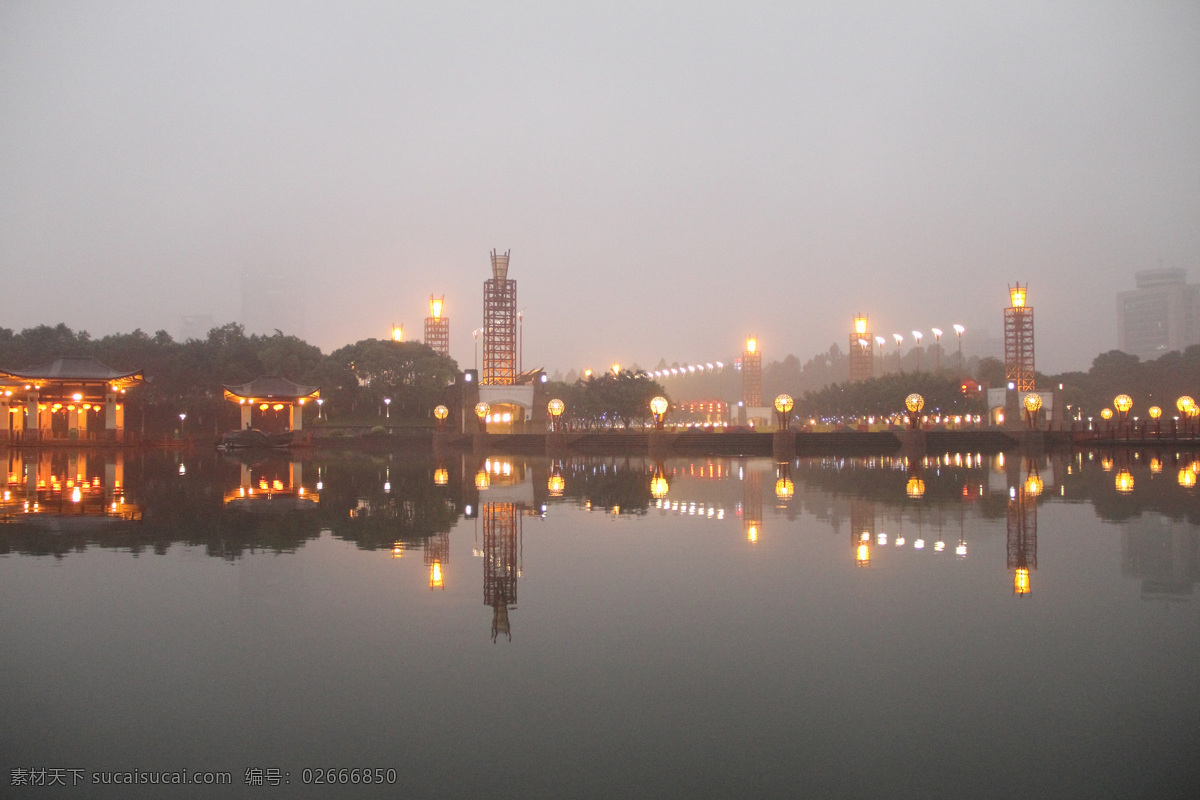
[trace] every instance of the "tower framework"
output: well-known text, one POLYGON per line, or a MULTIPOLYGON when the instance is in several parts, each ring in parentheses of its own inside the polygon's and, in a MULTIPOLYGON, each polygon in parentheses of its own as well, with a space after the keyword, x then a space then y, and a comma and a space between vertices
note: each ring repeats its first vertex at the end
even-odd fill
POLYGON ((757 342, 753 338, 748 340, 746 350, 742 355, 742 402, 747 407, 755 408, 762 406, 762 354, 757 348, 757 342))
POLYGON ((1027 305, 1027 285, 1023 287, 1018 283, 1010 289, 1011 307, 1004 309, 1005 365, 1006 380, 1014 384, 1017 391, 1022 392, 1035 391, 1034 322, 1033 307, 1027 305))
POLYGON ((493 642, 501 632, 511 640, 511 631, 508 616, 509 609, 517 603, 517 583, 519 571, 519 518, 517 504, 511 503, 484 503, 481 508, 483 525, 484 575, 484 603, 493 608, 492 635, 493 642))
POLYGON ((856 381, 866 380, 872 378, 874 374, 874 342, 868 324, 868 318, 864 315, 855 315, 855 329, 849 336, 849 381, 856 381))
POLYGON ((1029 571, 1037 568, 1037 498, 1023 486, 1019 486, 1008 502, 1007 515, 1007 568, 1014 571, 1014 591, 1023 594, 1029 592, 1029 571))
POLYGON ((449 356, 449 318, 442 315, 444 297, 438 297, 430 296, 430 302, 431 316, 426 318, 424 324, 424 342, 440 356, 449 356))
POLYGON ((513 385, 516 377, 517 334, 516 293, 516 281, 507 278, 510 250, 500 255, 494 249, 491 254, 492 277, 484 283, 483 364, 480 384, 513 385))

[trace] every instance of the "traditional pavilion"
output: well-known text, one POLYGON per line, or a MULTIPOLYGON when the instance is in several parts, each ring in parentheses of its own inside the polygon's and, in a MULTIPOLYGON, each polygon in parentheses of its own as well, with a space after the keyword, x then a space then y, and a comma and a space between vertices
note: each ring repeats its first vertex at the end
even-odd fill
POLYGON ((255 408, 264 413, 271 410, 278 412, 288 408, 288 430, 299 431, 303 429, 302 413, 304 405, 309 401, 316 401, 320 395, 320 387, 299 385, 286 378, 275 376, 263 376, 238 386, 224 386, 224 397, 232 402, 238 403, 241 407, 241 429, 253 427, 253 413, 255 408))
POLYGON ((108 440, 121 440, 124 433, 124 398, 128 390, 146 382, 142 370, 126 371, 114 370, 96 359, 88 357, 63 357, 47 363, 19 370, 0 370, 0 411, 8 420, 1 430, 9 441, 47 440, 61 437, 72 439, 99 439, 101 429, 108 440))

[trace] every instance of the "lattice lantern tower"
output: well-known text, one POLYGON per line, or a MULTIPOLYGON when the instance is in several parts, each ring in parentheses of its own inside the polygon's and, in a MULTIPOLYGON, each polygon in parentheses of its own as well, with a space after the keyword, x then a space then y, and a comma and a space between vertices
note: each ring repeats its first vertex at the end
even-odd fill
POLYGON ((483 367, 480 384, 513 385, 516 377, 517 327, 516 300, 516 281, 507 278, 510 250, 501 255, 494 250, 491 254, 492 278, 486 281, 484 290, 483 367))
POLYGON ((756 339, 752 337, 747 340, 746 349, 742 355, 742 397, 743 403, 746 407, 755 408, 762 406, 762 354, 758 349, 756 339))
POLYGON ((1027 304, 1027 287, 1018 283, 1009 289, 1012 306, 1004 310, 1005 358, 1006 380, 1014 384, 1017 391, 1022 392, 1035 391, 1034 322, 1033 308, 1027 304))
POLYGON ((436 354, 443 356, 449 356, 449 319, 442 314, 444 306, 444 296, 434 296, 430 295, 430 310, 431 316, 426 318, 424 324, 424 340, 426 345, 433 349, 436 354))
POLYGON ((856 315, 854 319, 854 329, 849 336, 849 381, 859 381, 873 378, 874 368, 874 341, 868 325, 868 317, 864 315, 856 315))
POLYGON ((493 618, 491 632, 493 642, 502 633, 511 641, 511 632, 508 611, 517 604, 517 584, 520 568, 519 559, 520 533, 518 511, 516 503, 483 503, 481 511, 483 521, 484 579, 484 604, 493 608, 493 618))

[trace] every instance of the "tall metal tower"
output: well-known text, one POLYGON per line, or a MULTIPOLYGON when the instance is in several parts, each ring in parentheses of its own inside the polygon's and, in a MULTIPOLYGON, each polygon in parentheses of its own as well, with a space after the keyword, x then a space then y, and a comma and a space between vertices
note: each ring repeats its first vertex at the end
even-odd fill
POLYGON ((438 355, 449 356, 449 318, 442 316, 444 296, 434 296, 430 295, 430 312, 431 316, 426 318, 424 324, 424 338, 425 344, 432 348, 438 355))
POLYGON ((1006 381, 1013 383, 1017 392, 1030 392, 1035 390, 1034 325, 1033 307, 1027 305, 1027 285, 1023 287, 1018 283, 1009 289, 1012 306, 1004 310, 1005 362, 1006 381))
POLYGON ((444 589, 444 570, 449 560, 450 549, 448 532, 442 532, 429 537, 424 543, 424 563, 429 569, 429 585, 431 589, 444 589))
POLYGON ((517 581, 519 574, 519 520, 517 504, 510 503, 483 503, 481 509, 483 524, 484 584, 484 604, 493 607, 493 617, 491 631, 493 643, 501 633, 511 640, 511 632, 508 614, 510 607, 515 607, 517 600, 517 581))
POLYGON ((743 462, 739 467, 743 471, 742 484, 742 525, 748 542, 752 544, 757 543, 763 524, 762 479, 762 473, 749 467, 743 462))
POLYGON ((755 338, 747 338, 746 350, 742 353, 742 400, 745 407, 753 408, 762 406, 762 357, 755 338))
POLYGON ((874 366, 874 341, 868 327, 868 317, 864 315, 856 315, 854 319, 854 330, 849 336, 849 381, 859 381, 873 378, 874 366))
POLYGON ((850 513, 851 541, 856 567, 870 567, 870 552, 876 536, 876 507, 874 502, 863 500, 851 500, 850 513))
POLYGON ((483 366, 480 384, 510 385, 515 384, 517 345, 516 281, 507 278, 510 250, 501 255, 494 250, 491 254, 492 278, 486 281, 484 291, 483 366))

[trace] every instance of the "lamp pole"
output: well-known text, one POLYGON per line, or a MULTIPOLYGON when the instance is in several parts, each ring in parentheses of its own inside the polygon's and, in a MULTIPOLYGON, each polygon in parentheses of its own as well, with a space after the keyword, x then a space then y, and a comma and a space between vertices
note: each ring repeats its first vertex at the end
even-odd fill
POLYGON ((936 371, 939 375, 941 372, 941 356, 940 339, 943 332, 940 328, 932 328, 931 331, 935 336, 936 358, 936 371))
POLYGON ((897 349, 897 372, 902 372, 902 361, 900 353, 900 348, 903 341, 903 336, 897 333, 892 335, 896 343, 897 349))
POLYGON ((956 333, 958 341, 958 359, 959 373, 961 378, 963 371, 962 336, 965 330, 964 326, 956 323, 953 327, 956 333))

